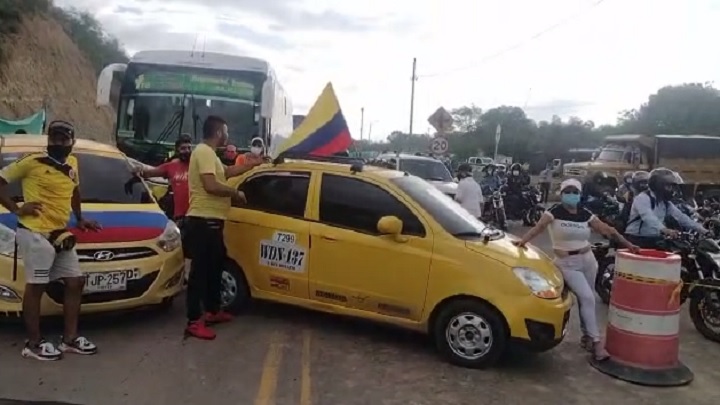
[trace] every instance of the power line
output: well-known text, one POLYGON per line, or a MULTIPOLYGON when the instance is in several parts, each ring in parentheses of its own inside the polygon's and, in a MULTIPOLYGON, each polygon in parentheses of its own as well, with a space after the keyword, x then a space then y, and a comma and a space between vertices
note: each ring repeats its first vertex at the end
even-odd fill
POLYGON ((585 13, 595 8, 607 0, 597 0, 587 8, 579 11, 563 19, 528 38, 511 46, 486 56, 471 65, 466 66, 444 71, 417 76, 420 78, 427 78, 441 76, 475 68, 476 67, 522 47, 529 43, 566 24, 585 13))

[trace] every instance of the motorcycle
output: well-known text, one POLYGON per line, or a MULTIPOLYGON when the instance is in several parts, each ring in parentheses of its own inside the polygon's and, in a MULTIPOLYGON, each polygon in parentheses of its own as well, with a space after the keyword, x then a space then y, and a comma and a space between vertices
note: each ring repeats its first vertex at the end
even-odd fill
POLYGON ((506 214, 503 196, 501 189, 500 188, 493 191, 485 197, 485 202, 482 214, 482 220, 493 225, 499 229, 504 231, 508 231, 507 222, 507 216, 506 214))
POLYGON ((605 304, 609 304, 610 300, 613 280, 615 267, 615 256, 610 252, 617 247, 613 242, 600 242, 592 244, 592 251, 598 264, 598 270, 595 281, 595 289, 598 295, 605 304))
POLYGON ((539 220, 545 209, 540 203, 541 199, 541 195, 538 189, 533 186, 526 186, 518 193, 514 193, 510 192, 510 188, 505 185, 500 188, 504 203, 505 208, 507 215, 507 219, 514 220, 522 220, 524 226, 534 226, 539 220))
MULTIPOLYGON (((691 319, 698 332, 709 340, 720 342, 720 246, 713 238, 700 237, 694 232, 682 232, 678 238, 665 238, 659 244, 659 249, 677 254, 681 257, 681 278, 683 286, 680 292, 680 306, 690 299, 688 308, 691 319)), ((598 294, 605 303, 609 303, 615 268, 615 256, 609 254, 611 247, 601 243, 593 246, 593 252, 599 264, 599 268, 595 287, 598 294)))
POLYGON ((602 221, 611 226, 615 226, 617 217, 620 215, 621 210, 619 201, 612 194, 605 192, 602 197, 583 203, 584 207, 586 208, 598 217, 602 221))

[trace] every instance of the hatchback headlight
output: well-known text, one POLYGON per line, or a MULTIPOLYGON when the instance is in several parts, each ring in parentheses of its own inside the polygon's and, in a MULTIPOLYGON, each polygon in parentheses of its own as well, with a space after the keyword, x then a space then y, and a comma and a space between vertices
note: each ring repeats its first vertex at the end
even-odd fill
POLYGON ((158 246, 166 252, 170 252, 180 247, 181 245, 181 236, 180 231, 176 224, 172 221, 168 221, 164 231, 161 235, 158 240, 158 246))
POLYGON ((15 244, 16 232, 8 227, 0 223, 0 255, 12 257, 15 252, 15 244))
POLYGON ((541 274, 531 269, 523 267, 513 268, 513 272, 524 285, 528 287, 532 294, 540 298, 549 299, 553 299, 558 298, 561 294, 561 287, 556 286, 547 278, 541 274))
POLYGON ((0 284, 0 301, 3 301, 15 303, 22 301, 18 293, 9 287, 0 284))

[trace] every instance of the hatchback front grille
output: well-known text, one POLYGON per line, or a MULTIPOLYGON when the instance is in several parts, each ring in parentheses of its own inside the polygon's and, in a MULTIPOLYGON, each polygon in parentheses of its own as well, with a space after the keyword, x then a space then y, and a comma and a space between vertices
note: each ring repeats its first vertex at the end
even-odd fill
POLYGON ((78 249, 77 252, 80 262, 111 262, 129 260, 134 260, 146 258, 158 255, 156 251, 147 247, 124 247, 122 248, 112 248, 90 249, 78 249))

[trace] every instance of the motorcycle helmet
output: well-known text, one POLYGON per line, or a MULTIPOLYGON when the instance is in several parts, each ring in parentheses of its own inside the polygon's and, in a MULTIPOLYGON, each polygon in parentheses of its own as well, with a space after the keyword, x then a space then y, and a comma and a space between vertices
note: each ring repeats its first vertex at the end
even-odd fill
POLYGON ((630 186, 632 183, 634 173, 630 171, 627 171, 623 176, 623 182, 626 186, 630 186))
POLYGON ((487 176, 491 176, 495 173, 496 169, 496 167, 493 163, 486 165, 482 170, 483 174, 487 177, 487 176))
POLYGON ((661 200, 670 201, 673 197, 674 191, 677 184, 677 180, 676 173, 666 168, 658 168, 651 171, 649 176, 648 185, 649 189, 661 200))
POLYGON ((646 171, 638 171, 633 174, 632 180, 632 184, 631 186, 636 193, 639 193, 648 190, 648 184, 650 173, 646 171))
POLYGON ((521 174, 522 170, 522 166, 518 163, 515 163, 511 165, 510 170, 510 174, 513 176, 518 176, 521 174))
POLYGON ((610 183, 610 179, 607 173, 598 171, 591 174, 587 176, 583 185, 583 194, 595 197, 600 197, 602 196, 607 184, 610 183))

